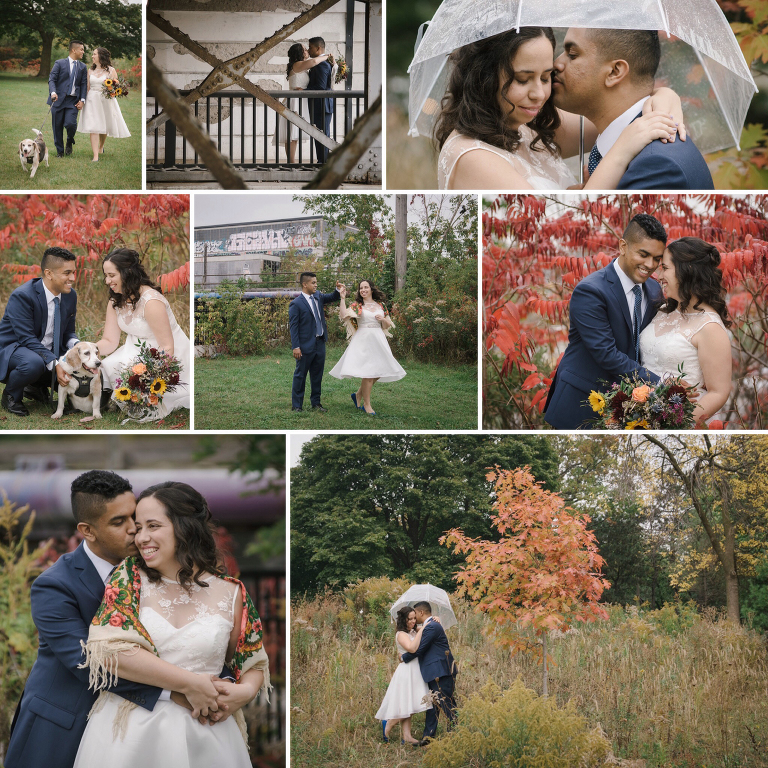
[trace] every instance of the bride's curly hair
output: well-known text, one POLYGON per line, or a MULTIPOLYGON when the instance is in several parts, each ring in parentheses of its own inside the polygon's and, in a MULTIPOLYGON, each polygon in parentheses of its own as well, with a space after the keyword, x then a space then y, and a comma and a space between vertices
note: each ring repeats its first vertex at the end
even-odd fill
POLYGON ((410 632, 407 626, 408 616, 415 610, 410 606, 403 606, 397 610, 396 631, 410 632))
MULTIPOLYGON (((176 547, 175 556, 181 566, 176 578, 185 589, 189 589, 193 582, 202 588, 209 585, 199 577, 208 573, 219 575, 223 574, 222 559, 216 545, 214 537, 215 526, 206 501, 202 495, 189 485, 181 482, 168 481, 147 488, 138 496, 137 503, 146 498, 155 497, 164 507, 173 527, 176 547)), ((150 580, 156 583, 162 578, 158 571, 147 566, 140 554, 140 560, 150 580)))
POLYGON ((122 285, 122 293, 118 294, 109 288, 109 297, 114 308, 121 308, 130 303, 135 306, 139 300, 142 286, 148 286, 162 293, 160 287, 154 284, 141 263, 140 256, 136 251, 126 248, 118 248, 107 255, 104 259, 102 265, 103 272, 105 262, 110 262, 116 267, 120 274, 122 285))
POLYGON ((371 289, 371 297, 376 303, 383 304, 386 300, 386 296, 381 290, 376 287, 372 281, 363 279, 359 281, 355 299, 359 303, 363 305, 364 301, 360 293, 360 286, 362 282, 367 282, 371 289))
POLYGON ((290 76, 294 64, 304 60, 304 46, 300 43, 293 43, 288 51, 287 76, 290 76))
POLYGON ((687 311, 695 296, 696 303, 692 306, 695 311, 703 304, 709 305, 718 313, 726 327, 732 326, 725 300, 725 289, 722 282, 722 273, 719 267, 721 257, 717 248, 697 237, 683 237, 667 245, 675 270, 679 296, 679 301, 668 297, 659 310, 669 314, 679 307, 681 312, 687 311))
MULTIPOLYGON (((454 130, 462 134, 514 153, 522 141, 520 133, 509 127, 498 103, 498 93, 506 94, 515 77, 512 63, 521 45, 544 36, 552 43, 554 61, 555 39, 550 27, 524 27, 518 32, 512 30, 470 44, 456 50, 449 57, 450 74, 447 92, 441 103, 442 111, 434 130, 434 140, 439 151, 454 130)), ((533 150, 539 142, 551 152, 559 151, 555 141, 555 131, 560 125, 560 117, 550 97, 534 119, 526 124, 537 134, 531 145, 533 150)))
MULTIPOLYGON (((97 47, 96 49, 97 57, 99 61, 100 68, 107 70, 112 66, 111 57, 109 50, 103 47, 97 47)), ((98 67, 94 62, 91 66, 91 69, 94 70, 98 67)))

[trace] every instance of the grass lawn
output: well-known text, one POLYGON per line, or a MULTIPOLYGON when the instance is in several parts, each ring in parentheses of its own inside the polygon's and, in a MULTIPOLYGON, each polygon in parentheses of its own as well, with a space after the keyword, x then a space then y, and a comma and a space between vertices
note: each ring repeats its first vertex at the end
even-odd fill
MULTIPOLYGON (((48 406, 27 398, 24 402, 30 413, 29 417, 17 417, 0 408, 0 430, 74 430, 78 431, 97 430, 158 430, 162 429, 185 430, 190 429, 190 413, 188 409, 179 409, 172 412, 165 419, 155 422, 142 423, 130 422, 121 426, 124 416, 121 412, 114 410, 102 414, 102 419, 81 424, 80 419, 88 415, 84 413, 71 413, 56 420, 51 418, 52 411, 48 406)), ((0 384, 0 395, 5 388, 0 384)))
POLYGON ((128 139, 107 139, 104 154, 98 163, 93 163, 89 134, 77 133, 72 155, 58 159, 53 140, 51 121, 46 102, 48 93, 47 81, 31 77, 27 74, 0 72, 0 144, 4 149, 0 159, 0 189, 32 191, 64 189, 79 190, 94 190, 141 189, 143 127, 141 89, 135 87, 129 96, 119 100, 120 109, 131 133, 128 139), (18 155, 18 145, 21 140, 35 137, 33 128, 39 129, 42 122, 43 137, 49 152, 49 168, 42 163, 31 182, 28 173, 22 168, 18 155))
POLYGON ((477 369, 473 366, 448 367, 406 360, 400 360, 408 375, 398 382, 374 384, 371 403, 378 414, 374 417, 355 410, 349 394, 359 387, 358 379, 337 380, 327 374, 343 353, 343 347, 328 347, 322 389, 322 403, 329 413, 314 412, 309 407, 310 386, 308 380, 305 392, 305 411, 291 412, 291 385, 295 362, 290 351, 282 351, 261 357, 200 359, 195 360, 195 429, 343 430, 477 430, 477 369))

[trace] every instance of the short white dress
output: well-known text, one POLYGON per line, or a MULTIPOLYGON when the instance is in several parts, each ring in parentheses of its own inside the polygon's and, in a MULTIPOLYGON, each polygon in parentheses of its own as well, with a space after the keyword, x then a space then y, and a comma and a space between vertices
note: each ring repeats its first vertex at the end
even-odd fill
MULTIPOLYGON (((281 145, 285 144, 287 133, 290 127, 290 141, 297 141, 299 136, 299 128, 292 123, 290 123, 284 118, 279 116, 279 141, 281 145)), ((309 83, 309 70, 296 73, 292 73, 288 78, 288 86, 289 90, 307 90, 309 83)), ((290 107, 294 112, 299 113, 300 105, 299 99, 290 99, 290 107)), ((302 117, 309 122, 307 101, 306 98, 301 106, 302 117)), ((277 131, 272 139, 275 146, 278 142, 278 132, 277 131)), ((282 99, 283 104, 288 105, 288 99, 282 99)), ((307 142, 310 136, 306 135, 303 137, 307 142)))
MULTIPOLYGON (((427 711, 433 707, 428 686, 421 676, 419 660, 415 658, 408 663, 400 662, 393 675, 386 693, 381 705, 375 716, 377 720, 386 720, 406 718, 416 713, 427 711)), ((406 652, 396 638, 396 645, 399 655, 406 652)), ((412 632, 410 636, 415 636, 416 632, 412 632)))
POLYGON ((383 313, 383 309, 372 312, 363 308, 361 316, 357 317, 357 330, 353 335, 345 352, 329 374, 337 379, 354 378, 375 378, 383 382, 393 382, 403 378, 407 374, 393 356, 380 323, 374 316, 379 312, 383 313))
POLYGON ((101 94, 105 80, 109 78, 108 73, 99 78, 89 69, 89 89, 77 130, 82 133, 97 134, 105 134, 109 137, 116 138, 127 138, 131 136, 122 114, 116 98, 107 99, 101 94))

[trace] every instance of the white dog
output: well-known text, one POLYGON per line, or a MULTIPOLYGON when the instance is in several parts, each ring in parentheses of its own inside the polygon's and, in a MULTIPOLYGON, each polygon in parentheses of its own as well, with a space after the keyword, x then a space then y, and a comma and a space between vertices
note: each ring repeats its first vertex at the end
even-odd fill
POLYGON ((44 160, 47 167, 49 167, 48 156, 48 150, 42 136, 42 132, 36 129, 32 129, 36 135, 36 139, 27 139, 20 142, 19 147, 19 156, 23 168, 27 171, 27 164, 31 162, 32 166, 30 179, 34 177, 40 162, 44 160))
POLYGON ((80 419, 82 424, 102 417, 100 410, 102 386, 101 365, 96 344, 88 342, 78 342, 62 357, 57 362, 71 377, 69 382, 66 386, 58 385, 58 405, 57 410, 50 418, 57 419, 62 417, 67 396, 71 399, 72 405, 76 409, 93 415, 80 419))

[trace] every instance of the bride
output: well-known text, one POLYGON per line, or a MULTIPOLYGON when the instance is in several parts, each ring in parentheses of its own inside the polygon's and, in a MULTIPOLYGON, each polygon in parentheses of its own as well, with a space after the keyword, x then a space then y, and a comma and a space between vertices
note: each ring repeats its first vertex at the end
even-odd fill
MULTIPOLYGON (((414 739, 411 733, 411 716, 416 713, 427 711, 433 707, 429 688, 422 678, 418 658, 408 663, 400 663, 393 674, 384 698, 375 718, 382 721, 383 740, 388 742, 390 732, 395 723, 401 722, 402 741, 415 745, 420 743, 418 739, 414 739)), ((405 652, 414 653, 418 650, 423 630, 423 625, 416 631, 416 614, 411 606, 402 606, 397 613, 395 641, 399 658, 405 652)))
MULTIPOLYGON (((555 38, 549 27, 522 27, 519 32, 508 31, 459 48, 448 57, 452 67, 444 107, 435 128, 435 140, 440 150, 438 161, 438 185, 440 189, 543 189, 580 187, 560 156, 560 146, 578 146, 579 120, 577 116, 557 109, 551 98, 554 63, 555 38)), ((647 144, 656 139, 673 139, 677 126, 668 114, 673 113, 682 126, 679 97, 668 89, 658 89, 643 107, 644 115, 626 128, 584 185, 584 189, 615 189, 631 161, 647 144)), ((596 128, 585 120, 585 145, 590 146, 597 137, 596 128)))
POLYGON ((103 689, 90 714, 75 761, 75 768, 135 768, 142 765, 170 768, 207 768, 218 765, 234 768, 251 768, 241 707, 269 687, 268 660, 262 644, 261 621, 241 582, 223 575, 214 538, 210 512, 204 498, 188 484, 167 481, 144 490, 138 498, 135 514, 137 557, 129 557, 120 564, 109 579, 101 605, 90 628, 84 666, 88 666, 91 688, 103 689), (118 678, 149 684, 184 694, 192 708, 191 713, 172 700, 160 699, 150 711, 105 690, 118 678), (216 711, 223 702, 228 702, 227 713, 212 725, 197 720, 216 711), (217 677, 226 660, 239 683, 231 684, 217 677))
POLYGON ((693 416, 696 421, 709 419, 721 409, 730 395, 732 363, 730 340, 726 329, 731 325, 724 297, 719 250, 696 237, 684 237, 670 243, 664 252, 660 270, 659 282, 664 290, 665 301, 651 323, 642 332, 639 339, 641 356, 644 366, 661 378, 678 376, 678 367, 682 362, 686 385, 698 388, 698 398, 693 416))
POLYGON ((149 278, 136 251, 121 247, 108 254, 102 265, 105 281, 110 290, 103 336, 97 343, 100 355, 104 356, 101 369, 105 378, 101 409, 106 407, 112 394, 116 373, 137 356, 139 350, 136 344, 142 341, 177 358, 181 362, 180 382, 175 391, 165 395, 153 414, 144 420, 159 420, 176 408, 189 408, 190 343, 188 338, 178 324, 167 300, 149 278), (122 331, 128 334, 125 343, 118 349, 122 331))
MULTIPOLYGON (((287 70, 288 86, 290 90, 306 90, 309 84, 309 70, 318 64, 330 58, 332 60, 331 54, 322 54, 310 59, 308 51, 301 43, 295 43, 289 48, 287 70)), ((292 164, 296 162, 296 155, 299 136, 299 128, 283 118, 279 118, 279 124, 273 142, 276 146, 279 135, 285 137, 285 145, 288 162, 292 164)), ((286 100, 286 104, 290 101, 286 100)))
POLYGON ((104 146, 107 136, 115 138, 127 138, 131 135, 123 118, 116 98, 105 99, 101 92, 107 78, 117 79, 117 72, 111 65, 110 53, 106 48, 98 47, 93 51, 91 68, 88 79, 88 92, 77 132, 89 133, 93 152, 93 162, 97 162, 100 154, 104 152, 104 146))
POLYGON ((339 317, 347 325, 349 345, 340 359, 329 373, 336 378, 361 378, 360 388, 351 395, 354 405, 370 415, 375 415, 370 399, 373 385, 377 381, 390 382, 402 379, 407 374, 391 353, 386 337, 394 326, 384 305, 384 294, 370 281, 362 280, 359 284, 355 302, 348 309, 345 305, 346 287, 338 288, 341 295, 339 317))

